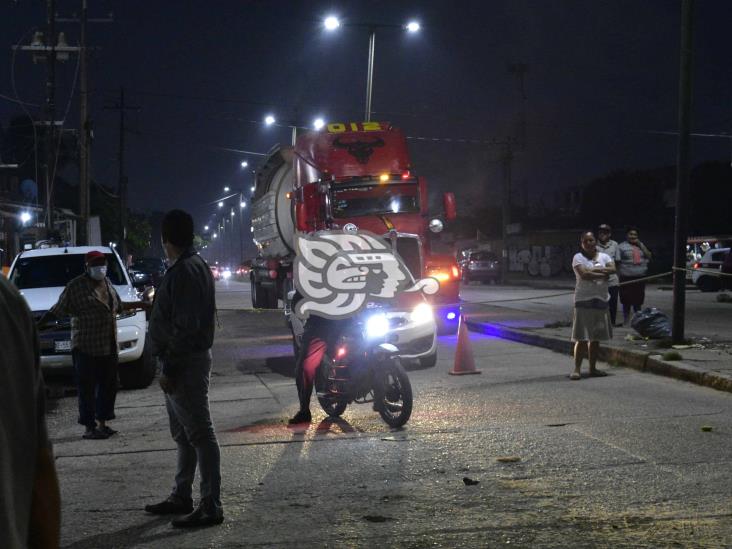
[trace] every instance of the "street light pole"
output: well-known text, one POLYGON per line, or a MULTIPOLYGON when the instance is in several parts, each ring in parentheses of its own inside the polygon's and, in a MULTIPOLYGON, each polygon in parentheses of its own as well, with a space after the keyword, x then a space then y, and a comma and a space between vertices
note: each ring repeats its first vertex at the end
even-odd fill
POLYGON ((375 49, 375 38, 376 30, 372 27, 370 30, 367 75, 366 101, 365 112, 365 121, 370 121, 371 119, 372 98, 373 76, 375 49))

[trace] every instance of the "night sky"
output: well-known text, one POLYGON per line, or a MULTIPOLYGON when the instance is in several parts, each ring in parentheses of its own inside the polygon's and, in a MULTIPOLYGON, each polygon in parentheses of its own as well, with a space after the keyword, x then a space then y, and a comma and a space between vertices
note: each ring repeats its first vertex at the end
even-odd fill
MULTIPOLYGON (((487 143, 462 143, 446 139, 493 140, 515 135, 520 104, 517 79, 507 71, 509 63, 526 63, 527 146, 514 163, 515 189, 531 201, 619 169, 651 168, 675 163, 677 137, 656 132, 673 132, 677 129, 680 0, 606 1, 596 0, 370 1, 116 1, 90 0, 89 17, 102 17, 114 11, 113 24, 90 24, 89 43, 99 48, 91 63, 92 115, 96 124, 92 175, 102 183, 116 185, 117 114, 103 108, 117 99, 119 86, 125 85, 128 103, 141 108, 128 114, 127 167, 131 207, 158 210, 182 207, 193 212, 201 226, 216 208, 208 203, 223 195, 223 187, 250 188, 252 175, 238 166, 244 158, 254 167, 258 157, 229 152, 223 148, 265 152, 278 142, 289 143, 289 128, 265 128, 260 120, 270 112, 285 124, 309 125, 318 114, 331 122, 363 119, 368 39, 367 29, 347 26, 329 34, 322 31, 322 17, 335 13, 346 22, 401 24, 414 17, 424 26, 417 36, 395 29, 377 30, 373 119, 394 122, 410 136, 447 138, 435 142, 411 141, 415 170, 429 179, 436 209, 438 191, 455 190, 461 211, 500 200, 500 149, 487 143)), ((732 123, 732 59, 729 38, 732 1, 702 0, 696 4, 693 131, 710 134, 729 134, 732 123)), ((45 1, 1 0, 0 11, 0 95, 11 96, 11 45, 30 42, 30 28, 44 24, 45 1)), ((29 103, 43 104, 45 69, 19 53, 14 68, 20 98, 29 103)), ((693 164, 708 160, 730 161, 732 149, 730 138, 700 137, 693 139, 693 164)), ((74 58, 59 69, 58 111, 65 110, 76 66, 74 58)), ((21 109, 0 97, 0 124, 4 126, 21 109)), ((82 2, 58 0, 59 16, 70 16, 82 2)), ((66 126, 79 127, 76 96, 66 126)), ((70 44, 78 40, 78 26, 64 23, 70 44)), ((63 175, 74 181, 74 170, 63 175)))

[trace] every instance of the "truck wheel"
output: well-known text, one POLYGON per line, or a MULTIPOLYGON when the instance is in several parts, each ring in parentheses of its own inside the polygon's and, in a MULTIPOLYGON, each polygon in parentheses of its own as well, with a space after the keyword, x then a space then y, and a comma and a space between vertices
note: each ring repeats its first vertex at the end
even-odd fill
POLYGON ((278 309, 278 295, 275 287, 270 289, 265 289, 265 305, 261 308, 272 309, 278 309))
POLYGON ((151 346, 146 338, 142 355, 139 359, 131 362, 119 364, 118 369, 119 377, 122 388, 127 389, 140 389, 148 387, 152 382, 155 377, 157 368, 156 360, 152 355, 151 346))
POLYGON ((720 284, 718 279, 708 276, 702 276, 697 280, 697 285, 702 292, 715 292, 720 290, 720 284))
POLYGON ((267 289, 253 280, 251 282, 251 299, 253 308, 271 308, 268 303, 270 303, 267 289))

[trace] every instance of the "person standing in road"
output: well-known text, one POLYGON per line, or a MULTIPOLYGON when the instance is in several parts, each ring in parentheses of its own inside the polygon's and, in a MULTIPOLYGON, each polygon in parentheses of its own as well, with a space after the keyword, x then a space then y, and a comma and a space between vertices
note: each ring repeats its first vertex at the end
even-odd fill
MULTIPOLYGON (((598 251, 604 253, 610 257, 614 262, 618 262, 618 243, 611 239, 611 235, 612 229, 610 225, 606 224, 602 224, 598 226, 597 241, 597 247, 598 251)), ((608 289, 609 293, 608 308, 610 317, 611 325, 616 327, 617 304, 619 292, 619 280, 618 275, 614 273, 609 276, 608 281, 608 289)))
POLYGON ((646 276, 648 269, 648 263, 652 259, 652 255, 648 248, 639 240, 639 233, 637 227, 629 227, 626 234, 626 240, 618 245, 618 272, 621 285, 619 294, 623 310, 623 326, 627 326, 630 319, 631 310, 637 312, 641 310, 645 299, 645 281, 638 281, 646 276))
POLYGON ((40 354, 37 330, 30 311, 22 296, 4 277, 0 275, 0 348, 2 352, 0 363, 0 401, 2 405, 0 416, 0 518, 0 547, 10 549, 41 548, 57 548, 59 544, 60 524, 60 495, 52 448, 46 429, 44 385, 40 369, 40 354))
POLYGON ((123 303, 107 276, 107 260, 103 252, 92 250, 85 255, 85 273, 76 277, 69 282, 55 305, 39 319, 38 324, 41 329, 50 321, 71 316, 72 357, 78 393, 79 423, 85 426, 84 439, 105 439, 118 432, 105 424, 115 418, 114 408, 117 390, 117 376, 118 356, 116 316, 124 311, 147 307, 143 302, 123 303))
POLYGON ((160 385, 164 392, 172 438, 177 443, 177 470, 172 494, 165 501, 144 507, 147 512, 158 515, 173 514, 188 514, 171 522, 174 527, 193 527, 208 526, 222 523, 224 518, 220 497, 220 451, 210 413, 208 395, 212 362, 211 349, 214 338, 216 309, 214 280, 209 267, 193 247, 193 218, 183 210, 172 210, 164 216, 161 230, 163 247, 171 264, 157 290, 149 324, 149 333, 153 346, 153 352, 163 364, 160 385), (194 510, 192 501, 192 487, 197 466, 200 474, 200 502, 194 510))
POLYGON ((583 358, 587 356, 589 364, 589 376, 607 376, 605 372, 596 368, 600 341, 608 341, 612 336, 612 329, 609 321, 608 308, 609 293, 608 282, 609 276, 615 273, 615 265, 612 258, 606 254, 598 251, 594 235, 590 230, 581 235, 581 251, 574 256, 572 266, 576 276, 576 282, 572 331, 572 339, 575 343, 574 352, 574 370, 570 375, 570 379, 579 381, 583 358))

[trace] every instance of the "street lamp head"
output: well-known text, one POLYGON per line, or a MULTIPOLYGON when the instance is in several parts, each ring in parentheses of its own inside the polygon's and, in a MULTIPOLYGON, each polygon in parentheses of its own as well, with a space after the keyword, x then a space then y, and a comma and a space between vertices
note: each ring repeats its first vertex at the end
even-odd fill
POLYGON ((314 120, 313 125, 314 129, 318 131, 322 129, 325 125, 325 121, 320 117, 319 117, 314 120))
POLYGON ((217 233, 213 233, 213 235, 212 235, 215 240, 218 236, 218 235, 217 233))
POLYGON ((414 33, 418 32, 421 28, 420 23, 416 21, 410 21, 404 26, 405 30, 410 33, 414 33))
POLYGON ((324 27, 327 31, 334 31, 340 27, 340 22, 338 18, 334 16, 329 16, 324 19, 323 23, 324 27))
POLYGON ((245 201, 241 201, 240 204, 240 208, 244 208, 246 207, 246 203, 245 201))
POLYGON ((28 212, 22 212, 20 215, 20 219, 23 224, 24 224, 28 223, 31 219, 31 214, 28 212))
POLYGON ((223 201, 219 201, 218 203, 218 207, 221 208, 222 208, 224 204, 223 201))
POLYGON ((254 185, 252 186, 251 187, 251 192, 254 193, 256 188, 254 185))
POLYGON ((274 116, 272 115, 267 115, 264 120, 265 125, 270 126, 275 123, 276 120, 274 116))
POLYGON ((224 192, 228 192, 230 191, 230 187, 229 186, 225 186, 224 188, 224 192))
POLYGON ((204 226, 204 231, 208 231, 209 230, 209 226, 207 225, 204 226))
POLYGON ((248 166, 248 162, 246 161, 242 161, 240 165, 241 165, 242 168, 246 168, 248 166))
POLYGON ((232 211, 230 213, 231 216, 234 216, 235 214, 234 210, 232 208, 232 211))

